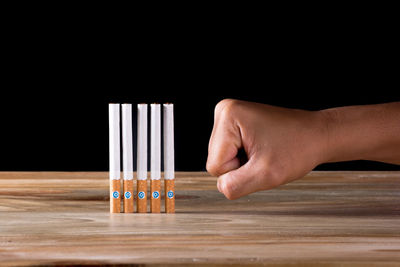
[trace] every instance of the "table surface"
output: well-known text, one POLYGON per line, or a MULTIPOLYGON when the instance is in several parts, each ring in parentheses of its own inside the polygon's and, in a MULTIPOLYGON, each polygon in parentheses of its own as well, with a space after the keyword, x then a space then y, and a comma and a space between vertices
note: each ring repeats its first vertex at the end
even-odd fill
POLYGON ((176 185, 176 214, 109 214, 108 172, 0 172, 0 265, 74 265, 79 264, 102 265, 127 264, 175 266, 193 264, 219 266, 231 265, 314 266, 318 265, 339 266, 400 266, 400 172, 313 172, 302 179, 269 191, 259 192, 235 201, 228 200, 216 190, 216 179, 203 172, 177 172, 176 185))

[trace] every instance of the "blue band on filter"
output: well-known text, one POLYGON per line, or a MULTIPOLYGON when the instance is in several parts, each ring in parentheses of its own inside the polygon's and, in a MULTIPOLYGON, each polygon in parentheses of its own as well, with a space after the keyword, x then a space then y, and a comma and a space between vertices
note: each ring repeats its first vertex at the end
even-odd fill
POLYGON ((154 191, 152 194, 153 199, 158 199, 160 195, 158 191, 154 191))
POLYGON ((140 199, 144 199, 145 195, 146 194, 142 191, 141 190, 138 194, 138 198, 140 199))
POLYGON ((126 199, 130 199, 132 194, 130 194, 132 193, 128 191, 126 192, 125 193, 125 197, 126 199))
POLYGON ((118 191, 114 191, 112 195, 113 195, 113 198, 117 199, 119 196, 119 192, 118 191))
POLYGON ((174 196, 174 192, 172 191, 168 191, 167 193, 167 197, 170 199, 172 199, 174 196))

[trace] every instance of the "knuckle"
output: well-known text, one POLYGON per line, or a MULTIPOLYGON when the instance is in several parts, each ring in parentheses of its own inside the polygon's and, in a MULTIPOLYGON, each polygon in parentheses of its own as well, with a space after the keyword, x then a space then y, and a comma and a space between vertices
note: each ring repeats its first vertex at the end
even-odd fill
POLYGON ((232 114, 236 109, 239 104, 240 101, 239 100, 231 99, 224 99, 217 103, 217 104, 215 108, 215 114, 218 116, 228 116, 232 114))
POLYGON ((264 180, 263 178, 264 183, 263 185, 265 189, 271 189, 277 187, 281 185, 283 180, 282 173, 279 169, 275 168, 271 168, 264 170, 264 172, 262 174, 264 178, 264 180))
POLYGON ((221 190, 227 199, 232 200, 237 199, 237 196, 236 191, 233 185, 229 180, 225 179, 224 179, 221 185, 221 190))
POLYGON ((214 176, 218 176, 219 166, 214 162, 210 160, 209 159, 206 163, 206 168, 209 173, 214 176))

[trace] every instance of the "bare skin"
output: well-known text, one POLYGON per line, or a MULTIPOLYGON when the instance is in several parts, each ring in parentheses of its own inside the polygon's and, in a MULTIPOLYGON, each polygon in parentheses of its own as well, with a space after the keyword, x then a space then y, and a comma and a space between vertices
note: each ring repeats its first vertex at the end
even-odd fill
POLYGON ((396 164, 400 164, 400 102, 372 105, 343 107, 316 111, 289 109, 256 103, 230 99, 225 99, 218 103, 215 109, 214 127, 210 138, 207 165, 207 171, 218 178, 217 188, 229 199, 236 199, 254 192, 262 190, 267 190, 303 177, 318 165, 323 163, 356 160, 370 160, 396 164), (243 149, 246 157, 244 163, 237 154, 243 149))

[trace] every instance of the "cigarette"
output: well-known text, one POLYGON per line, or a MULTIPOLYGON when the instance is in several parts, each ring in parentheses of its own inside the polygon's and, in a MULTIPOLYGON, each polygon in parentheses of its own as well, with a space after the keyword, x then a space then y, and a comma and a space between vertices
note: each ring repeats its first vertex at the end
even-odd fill
POLYGON ((150 187, 151 197, 151 203, 150 207, 151 213, 160 213, 161 200, 161 196, 160 192, 161 188, 161 180, 160 182, 161 174, 161 121, 160 114, 161 110, 160 108, 160 104, 151 104, 151 171, 150 175, 151 181, 150 187))
POLYGON ((163 104, 163 122, 164 130, 163 128, 164 142, 164 171, 165 193, 165 209, 166 213, 175 213, 175 185, 174 181, 175 177, 174 160, 174 121, 173 104, 163 104))
POLYGON ((137 169, 137 213, 147 213, 147 108, 148 110, 147 104, 138 104, 137 123, 137 169))
POLYGON ((134 211, 133 198, 133 156, 132 133, 132 104, 122 104, 122 139, 123 161, 123 176, 124 202, 124 213, 131 213, 134 211))
POLYGON ((120 213, 121 208, 121 204, 120 200, 121 198, 120 194, 121 190, 120 177, 120 123, 119 119, 120 115, 119 113, 120 105, 118 104, 109 104, 109 160, 110 160, 109 165, 110 189, 110 213, 120 213))

